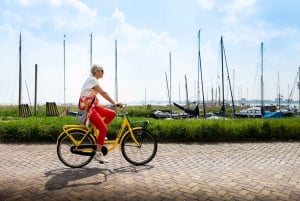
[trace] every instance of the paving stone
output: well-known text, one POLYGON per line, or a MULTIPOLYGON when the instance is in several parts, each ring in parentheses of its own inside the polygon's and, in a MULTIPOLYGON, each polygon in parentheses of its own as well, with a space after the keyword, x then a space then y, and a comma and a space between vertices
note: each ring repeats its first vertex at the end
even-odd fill
POLYGON ((275 143, 225 143, 191 144, 159 144, 157 155, 149 164, 142 166, 135 166, 128 163, 122 156, 121 152, 117 149, 110 152, 107 156, 111 161, 105 165, 92 160, 86 167, 73 169, 65 166, 60 162, 56 154, 56 144, 0 144, 0 201, 47 200, 105 200, 109 201, 118 200, 138 201, 191 200, 237 200, 241 201, 258 200, 300 200, 300 142, 277 142, 275 143))

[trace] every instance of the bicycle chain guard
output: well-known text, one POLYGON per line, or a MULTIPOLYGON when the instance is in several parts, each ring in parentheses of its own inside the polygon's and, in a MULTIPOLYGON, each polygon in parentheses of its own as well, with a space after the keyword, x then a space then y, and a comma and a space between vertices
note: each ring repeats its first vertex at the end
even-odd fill
MULTIPOLYGON (((87 144, 89 145, 81 145, 77 146, 73 145, 71 146, 70 151, 75 154, 90 156, 93 156, 95 153, 96 147, 97 149, 97 145, 91 144, 87 144), (81 150, 79 149, 84 149, 87 148, 92 148, 94 151, 90 152, 92 151, 87 151, 81 150), (78 149, 80 150, 76 150, 76 148, 78 149)), ((102 149, 101 150, 104 156, 108 153, 108 150, 106 146, 102 146, 102 149)))

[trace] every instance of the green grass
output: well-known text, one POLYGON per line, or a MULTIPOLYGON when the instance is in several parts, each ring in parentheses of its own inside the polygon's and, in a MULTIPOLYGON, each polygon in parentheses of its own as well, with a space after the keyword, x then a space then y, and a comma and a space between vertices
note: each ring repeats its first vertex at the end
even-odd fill
MULTIPOLYGON (((148 129, 156 135, 160 142, 213 142, 236 141, 255 141, 278 140, 300 140, 300 118, 292 117, 287 118, 265 119, 255 119, 251 118, 239 119, 232 118, 224 119, 183 119, 169 120, 148 118, 150 111, 157 108, 141 106, 135 107, 131 106, 127 108, 129 118, 132 122, 136 121, 149 120, 150 122, 148 129)), ((72 116, 67 116, 47 117, 45 114, 45 108, 40 105, 38 115, 35 117, 19 118, 16 106, 0 106, 0 142, 54 142, 62 130, 62 126, 66 124, 77 124, 76 118, 72 116)), ((114 137, 117 132, 122 121, 122 117, 116 117, 109 127, 108 138, 114 137)), ((59 108, 59 112, 63 111, 63 108, 59 108)), ((76 106, 72 110, 76 111, 76 106)))
POLYGON ((210 119, 192 119, 170 120, 152 120, 152 124, 148 127, 165 141, 197 142, 206 142, 229 141, 235 141, 280 140, 300 140, 300 119, 298 118, 265 119, 251 119, 210 119))

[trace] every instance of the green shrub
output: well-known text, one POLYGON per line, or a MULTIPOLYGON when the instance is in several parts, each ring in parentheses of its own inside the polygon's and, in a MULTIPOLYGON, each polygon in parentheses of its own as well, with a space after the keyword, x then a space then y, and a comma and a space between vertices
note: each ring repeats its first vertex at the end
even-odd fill
MULTIPOLYGON (((300 119, 295 117, 291 118, 257 119, 205 119, 201 118, 197 119, 177 119, 171 120, 147 118, 147 114, 149 114, 154 107, 148 106, 149 107, 141 106, 137 107, 129 106, 127 111, 131 122, 145 120, 149 120, 150 122, 148 129, 156 135, 160 142, 210 142, 233 141, 290 140, 300 140, 300 119)), ((46 117, 44 112, 39 112, 38 116, 34 117, 20 118, 17 113, 16 106, 9 106, 5 107, 1 107, 0 116, 0 142, 55 142, 57 137, 62 131, 63 124, 77 124, 77 119, 73 116, 46 117)), ((109 126, 108 138, 115 137, 122 121, 122 117, 117 116, 109 126)), ((44 106, 40 106, 39 111, 45 111, 44 106)), ((63 111, 62 106, 58 110, 63 111)), ((77 108, 75 106, 73 111, 77 108)))

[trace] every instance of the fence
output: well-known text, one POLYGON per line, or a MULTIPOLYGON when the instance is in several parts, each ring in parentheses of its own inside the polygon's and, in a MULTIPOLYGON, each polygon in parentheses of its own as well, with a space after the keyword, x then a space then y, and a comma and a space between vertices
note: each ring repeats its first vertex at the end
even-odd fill
POLYGON ((32 116, 32 114, 28 104, 20 104, 19 107, 19 116, 21 117, 25 117, 32 116))
POLYGON ((46 116, 59 116, 59 113, 55 102, 46 102, 46 116))

